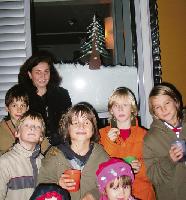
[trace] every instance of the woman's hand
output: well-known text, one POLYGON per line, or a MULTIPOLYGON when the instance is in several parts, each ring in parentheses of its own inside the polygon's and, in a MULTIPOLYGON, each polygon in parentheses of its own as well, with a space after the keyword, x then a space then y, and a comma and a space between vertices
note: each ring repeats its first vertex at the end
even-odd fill
POLYGON ((59 180, 59 185, 63 188, 67 190, 71 190, 75 189, 75 184, 76 184, 73 178, 72 180, 68 174, 62 174, 59 180))
POLYGON ((120 133, 119 129, 117 128, 111 128, 109 132, 108 131, 108 136, 111 141, 114 142, 116 141, 120 133))
POLYGON ((95 200, 95 199, 92 194, 89 193, 85 194, 85 196, 80 200, 95 200))
POLYGON ((138 173, 139 172, 141 167, 141 162, 140 164, 139 160, 135 159, 137 160, 133 160, 130 164, 132 168, 134 173, 138 173))
POLYGON ((179 161, 183 156, 183 150, 181 146, 173 145, 172 145, 169 151, 169 154, 172 161, 175 162, 179 161))

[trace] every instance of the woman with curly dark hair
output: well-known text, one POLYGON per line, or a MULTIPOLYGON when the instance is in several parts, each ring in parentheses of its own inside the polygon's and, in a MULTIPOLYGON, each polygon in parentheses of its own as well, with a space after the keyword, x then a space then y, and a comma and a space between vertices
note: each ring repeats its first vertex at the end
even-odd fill
POLYGON ((69 94, 67 90, 59 86, 61 81, 61 78, 58 73, 53 64, 54 60, 52 56, 49 52, 43 51, 39 51, 34 54, 29 58, 25 62, 21 67, 18 76, 18 83, 23 84, 27 91, 29 96, 30 106, 29 104, 31 110, 41 113, 45 121, 47 130, 46 135, 49 139, 50 143, 53 145, 60 143, 58 131, 59 121, 63 113, 72 105, 71 100, 69 94))

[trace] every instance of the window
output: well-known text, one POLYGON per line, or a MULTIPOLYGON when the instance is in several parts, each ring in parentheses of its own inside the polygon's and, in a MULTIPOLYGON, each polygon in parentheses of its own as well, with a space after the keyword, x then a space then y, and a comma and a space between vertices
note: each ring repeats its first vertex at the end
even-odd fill
POLYGON ((33 50, 42 49, 51 51, 56 57, 58 62, 76 62, 81 55, 81 51, 80 47, 87 37, 87 27, 92 21, 95 13, 99 18, 102 23, 104 31, 104 19, 111 14, 111 0, 97 1, 99 0, 81 0, 59 1, 46 1, 34 0, 32 7, 32 26, 33 46, 33 50))
POLYGON ((17 82, 17 76, 20 67, 23 63, 27 57, 31 56, 31 51, 30 28, 30 23, 29 10, 30 6, 27 1, 21 0, 1 0, 0 3, 0 119, 6 114, 4 107, 4 100, 7 90, 17 82), (26 12, 27 16, 24 16, 26 12))

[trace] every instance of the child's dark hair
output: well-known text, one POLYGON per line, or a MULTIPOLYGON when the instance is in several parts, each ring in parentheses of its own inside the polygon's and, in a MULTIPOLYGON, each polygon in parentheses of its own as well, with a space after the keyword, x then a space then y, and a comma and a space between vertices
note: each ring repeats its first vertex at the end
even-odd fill
POLYGON ((124 175, 116 178, 118 181, 117 185, 114 184, 114 180, 110 182, 109 188, 110 187, 111 188, 115 187, 118 188, 120 186, 124 187, 125 186, 131 186, 132 185, 132 181, 131 177, 124 175))
POLYGON ((29 103, 29 98, 25 88, 20 84, 17 84, 15 85, 8 90, 5 96, 5 105, 8 107, 14 100, 14 99, 18 101, 18 100, 22 100, 28 107, 29 103))
POLYGON ((96 118, 97 124, 98 129, 99 129, 101 125, 100 124, 100 120, 98 114, 96 110, 93 106, 93 104, 92 106, 89 102, 83 101, 78 103, 79 104, 83 104, 88 107, 92 110, 96 118))
POLYGON ((177 104, 178 105, 177 110, 177 117, 180 119, 182 119, 183 115, 183 107, 182 96, 178 90, 177 90, 175 86, 170 83, 166 82, 162 82, 162 83, 155 86, 154 86, 149 95, 149 109, 152 115, 154 115, 154 112, 151 101, 153 97, 155 97, 161 95, 166 95, 172 98, 177 104))
POLYGON ((95 115, 91 109, 87 106, 85 104, 79 103, 70 108, 62 117, 59 124, 60 124, 59 132, 62 137, 63 142, 67 142, 67 143, 71 144, 71 140, 69 134, 69 130, 68 132, 69 127, 72 123, 72 120, 73 116, 78 116, 80 112, 81 114, 81 116, 86 115, 87 119, 92 123, 93 130, 93 134, 91 140, 91 141, 98 142, 99 140, 99 132, 97 126, 97 121, 95 115))

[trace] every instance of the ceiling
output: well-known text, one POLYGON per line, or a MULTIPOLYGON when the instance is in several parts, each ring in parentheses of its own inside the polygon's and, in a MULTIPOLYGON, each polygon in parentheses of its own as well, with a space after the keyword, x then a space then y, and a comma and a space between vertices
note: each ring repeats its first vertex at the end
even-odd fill
POLYGON ((34 0, 31 7, 32 25, 31 23, 32 29, 33 41, 36 45, 40 45, 47 44, 45 45, 54 44, 72 44, 79 43, 86 35, 87 31, 87 27, 92 21, 93 15, 96 14, 103 23, 104 18, 110 16, 111 10, 111 0, 66 0, 60 1, 34 0))

